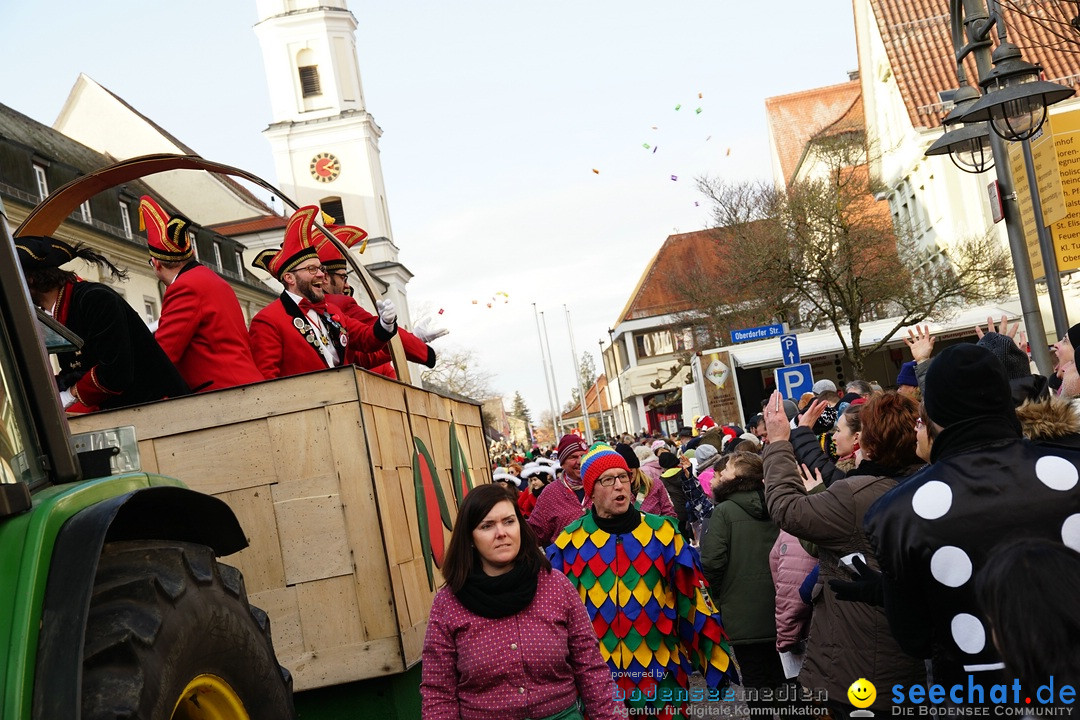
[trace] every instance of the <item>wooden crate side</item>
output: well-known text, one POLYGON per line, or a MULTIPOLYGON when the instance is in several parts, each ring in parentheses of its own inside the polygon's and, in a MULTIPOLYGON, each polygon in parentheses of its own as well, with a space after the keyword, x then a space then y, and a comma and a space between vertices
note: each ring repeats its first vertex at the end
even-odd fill
POLYGON ((330 648, 317 654, 304 653, 290 669, 293 675, 295 691, 300 691, 400 673, 407 669, 403 661, 399 637, 392 637, 354 645, 346 645, 330 648))
POLYGON ((307 479, 319 477, 334 477, 335 467, 328 429, 327 410, 324 406, 312 409, 268 418, 267 423, 272 445, 267 449, 271 454, 276 477, 283 483, 296 482, 307 485, 307 479))
POLYGON ((356 399, 357 388, 354 369, 343 367, 222 390, 156 402, 134 407, 89 414, 71 419, 72 433, 130 425, 137 426, 139 440, 168 436, 200 430, 210 424, 227 425, 278 414, 285 414, 356 399))
POLYGON ((373 434, 370 424, 367 434, 369 445, 377 441, 381 450, 382 467, 386 468, 395 467, 412 467, 413 445, 404 411, 399 411, 377 406, 372 406, 375 420, 374 426, 376 430, 373 434))
POLYGON ((139 459, 140 465, 143 471, 151 473, 161 474, 158 468, 158 463, 156 455, 155 440, 140 440, 138 443, 139 459))
POLYGON ((399 493, 404 497, 409 499, 404 503, 404 509, 407 520, 407 526, 392 530, 398 532, 407 532, 410 544, 411 552, 400 562, 407 562, 412 559, 422 557, 422 548, 420 540, 418 515, 415 500, 415 486, 412 468, 397 468, 399 493))
POLYGON ((249 601, 266 612, 271 617, 271 630, 274 647, 279 663, 292 672, 294 667, 302 658, 305 652, 300 619, 300 614, 295 587, 279 587, 249 594, 249 601))
POLYGON ((348 545, 343 511, 339 495, 333 494, 287 500, 274 504, 280 538, 286 583, 290 585, 320 579, 353 574, 353 565, 348 545))
MULTIPOLYGON (((409 534, 415 525, 415 505, 412 499, 406 502, 399 476, 402 471, 397 468, 375 470, 375 484, 377 496, 377 507, 380 518, 381 532, 380 538, 386 550, 389 565, 393 566, 405 562, 414 556, 414 544, 410 538, 409 534), (408 508, 412 509, 413 519, 410 523, 408 508)), ((412 490, 411 484, 408 489, 412 490)))
POLYGON ((451 411, 453 418, 459 426, 464 425, 479 427, 483 424, 480 406, 458 401, 452 401, 451 406, 451 411))
POLYGON ((155 453, 159 471, 163 474, 181 479, 188 487, 206 493, 213 494, 273 483, 277 478, 264 460, 270 447, 271 439, 265 419, 214 427, 155 439, 155 453))
POLYGON ((422 659, 422 655, 423 643, 427 627, 427 620, 424 621, 408 629, 402 633, 402 644, 406 666, 411 667, 422 659))
POLYGON ((388 545, 384 542, 385 530, 381 525, 375 492, 374 478, 363 430, 359 404, 349 403, 328 408, 331 445, 334 451, 334 462, 340 482, 342 503, 345 511, 346 529, 355 567, 354 581, 357 600, 362 611, 360 617, 364 641, 397 635, 396 608, 393 598, 388 567, 388 545))
POLYGON ((243 574, 249 594, 284 587, 286 582, 271 486, 266 485, 223 493, 216 496, 228 504, 245 530, 250 545, 238 553, 228 556, 225 562, 238 568, 243 574))
POLYGON ((404 391, 407 386, 380 375, 373 374, 368 372, 357 370, 355 374, 355 380, 359 396, 363 402, 401 412, 405 411, 405 396, 404 391))
POLYGON ((361 644, 364 640, 360 619, 360 608, 357 602, 353 575, 322 579, 298 584, 296 590, 305 650, 317 655, 333 647, 361 644))

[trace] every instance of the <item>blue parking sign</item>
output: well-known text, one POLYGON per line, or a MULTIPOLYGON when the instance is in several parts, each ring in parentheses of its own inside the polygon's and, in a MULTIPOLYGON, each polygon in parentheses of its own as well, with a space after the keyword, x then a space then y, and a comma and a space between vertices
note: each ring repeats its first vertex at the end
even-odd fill
POLYGON ((801 363, 801 358, 796 334, 785 334, 780 337, 782 361, 785 366, 795 365, 801 363))
POLYGON ((774 370, 774 377, 777 388, 785 399, 798 400, 803 393, 811 392, 814 384, 811 367, 809 363, 784 366, 774 370))

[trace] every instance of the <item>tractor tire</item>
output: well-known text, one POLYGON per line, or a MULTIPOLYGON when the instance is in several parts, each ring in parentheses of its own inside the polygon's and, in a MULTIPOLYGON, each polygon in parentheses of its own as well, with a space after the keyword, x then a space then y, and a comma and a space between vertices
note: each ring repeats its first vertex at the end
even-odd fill
POLYGON ((152 540, 107 543, 99 560, 85 632, 82 690, 82 716, 83 720, 199 720, 207 717, 223 720, 291 720, 294 716, 291 675, 276 663, 267 615, 248 603, 242 576, 235 568, 218 563, 209 547, 190 543, 152 540))

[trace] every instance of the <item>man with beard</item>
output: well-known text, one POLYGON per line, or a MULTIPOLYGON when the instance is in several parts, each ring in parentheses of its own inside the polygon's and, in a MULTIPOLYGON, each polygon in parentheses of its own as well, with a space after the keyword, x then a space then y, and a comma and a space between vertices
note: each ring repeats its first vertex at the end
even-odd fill
POLYGON ((241 308, 231 287, 216 273, 194 259, 193 247, 188 235, 189 220, 180 216, 170 218, 152 198, 143 195, 139 206, 140 224, 146 228, 151 265, 157 277, 166 287, 162 303, 162 310, 155 338, 191 388, 197 392, 231 387, 261 381, 263 377, 252 356, 248 331, 241 308))
MULTIPOLYGON (((337 247, 320 232, 314 232, 313 239, 320 260, 327 273, 328 281, 324 288, 328 305, 337 307, 345 314, 365 324, 374 324, 378 319, 360 306, 352 296, 352 290, 348 281, 349 268, 345 258, 337 247)), ((436 363, 436 353, 428 343, 448 333, 445 329, 429 330, 422 325, 414 328, 412 333, 399 327, 398 333, 407 360, 433 368, 436 363)), ((376 352, 368 353, 350 351, 346 353, 346 361, 396 380, 397 375, 392 364, 389 348, 384 348, 376 352)), ((329 230, 349 249, 367 238, 368 233, 360 227, 327 225, 329 230)))
POLYGON ((596 442, 581 459, 583 491, 592 501, 590 512, 565 528, 546 551, 554 570, 565 572, 581 596, 600 642, 601 653, 632 716, 688 718, 689 674, 698 669, 709 688, 718 688, 727 680, 738 681, 719 612, 710 601, 698 556, 680 534, 673 519, 639 512, 633 505, 629 468, 622 456, 606 444, 596 442))
POLYGON ((59 267, 79 258, 124 280, 128 275, 101 255, 80 244, 73 246, 57 239, 45 237, 20 237, 15 240, 18 256, 33 302, 82 339, 84 344, 79 350, 58 354, 60 371, 56 378, 62 405, 71 413, 118 408, 186 394, 190 391, 175 367, 157 343, 142 319, 115 290, 104 284, 84 281, 73 272, 59 267))
POLYGON ((582 517, 591 502, 584 491, 579 470, 580 459, 588 448, 579 435, 567 434, 561 438, 558 447, 558 459, 563 472, 561 477, 546 487, 537 500, 528 520, 536 533, 542 546, 550 544, 563 528, 572 522, 582 517))
POLYGON ((366 324, 349 317, 336 308, 328 306, 325 300, 326 275, 312 242, 313 219, 320 210, 313 205, 299 209, 289 220, 281 249, 263 251, 253 262, 253 266, 266 270, 286 286, 281 296, 262 310, 252 319, 250 329, 251 345, 257 366, 267 380, 342 365, 348 351, 374 352, 383 348, 396 332, 397 311, 390 299, 377 302, 378 322, 366 324))

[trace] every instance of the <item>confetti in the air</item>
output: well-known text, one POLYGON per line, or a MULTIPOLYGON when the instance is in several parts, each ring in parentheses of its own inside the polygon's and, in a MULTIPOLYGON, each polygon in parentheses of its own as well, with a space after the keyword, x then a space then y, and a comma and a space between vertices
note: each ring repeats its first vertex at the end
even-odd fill
POLYGON ((728 147, 725 154, 726 156, 730 156, 731 152, 731 148, 729 147, 728 147))
POLYGON ((652 150, 652 153, 655 154, 657 149, 658 149, 658 146, 654 146, 652 150))
POLYGON ((592 171, 595 174, 599 174, 600 172, 599 170, 594 168, 592 171))
POLYGON ((649 143, 644 143, 642 144, 643 148, 648 149, 651 147, 649 143))
POLYGON ((698 98, 701 99, 703 98, 703 93, 699 92, 698 94, 698 98))
POLYGON ((438 310, 438 314, 440 315, 444 314, 444 310, 445 309, 441 308, 438 310))
POLYGON ((697 207, 699 206, 699 202, 697 201, 695 201, 694 204, 695 207, 697 207))
POLYGON ((709 136, 707 136, 705 140, 706 142, 710 140, 711 140, 711 135, 709 136))
POLYGON ((677 175, 671 175, 670 177, 672 181, 677 181, 677 175))
POLYGON ((681 109, 681 104, 677 104, 674 109, 677 111, 681 109))
POLYGON ((695 109, 695 114, 701 114, 702 110, 703 112, 703 107, 699 107, 695 109))

